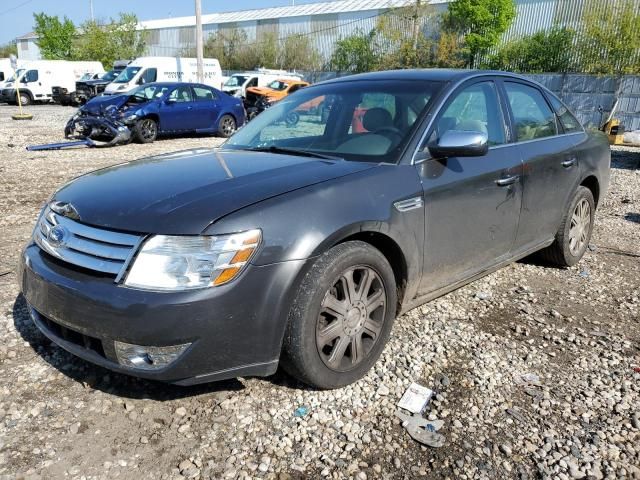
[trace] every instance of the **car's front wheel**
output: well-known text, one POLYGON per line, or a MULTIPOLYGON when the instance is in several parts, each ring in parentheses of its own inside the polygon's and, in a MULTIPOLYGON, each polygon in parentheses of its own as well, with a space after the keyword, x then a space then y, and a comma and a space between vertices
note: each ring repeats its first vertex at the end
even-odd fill
POLYGON ((576 191, 564 215, 553 244, 541 252, 543 257, 548 261, 559 266, 566 267, 577 264, 584 254, 588 246, 592 233, 594 222, 595 204, 592 192, 584 186, 579 186, 576 191))
POLYGON ((290 313, 284 343, 282 363, 286 371, 303 382, 318 388, 328 389, 345 386, 363 377, 378 359, 389 337, 396 313, 397 301, 396 282, 390 265, 382 253, 370 245, 360 241, 349 241, 336 246, 319 257, 302 282, 290 313))
POLYGON ((140 143, 152 143, 157 138, 158 130, 158 126, 156 122, 151 118, 144 118, 137 121, 133 129, 133 136, 136 141, 140 143))
POLYGON ((219 121, 218 129, 218 133, 220 137, 226 138, 230 137, 236 130, 237 127, 235 119, 230 115, 226 114, 221 117, 219 121))

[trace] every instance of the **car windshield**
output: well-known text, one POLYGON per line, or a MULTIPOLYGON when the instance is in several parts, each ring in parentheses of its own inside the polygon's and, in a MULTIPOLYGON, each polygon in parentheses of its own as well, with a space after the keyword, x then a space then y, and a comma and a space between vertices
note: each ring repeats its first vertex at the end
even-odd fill
POLYGON ((91 73, 84 73, 80 79, 82 81, 86 80, 90 80, 92 78, 93 74, 91 73))
POLYGON ((19 78, 23 73, 26 70, 24 69, 18 69, 17 71, 16 69, 16 74, 12 75, 7 81, 8 82, 15 82, 16 76, 19 78))
POLYGON ((299 153, 318 154, 358 161, 397 163, 403 149, 429 108, 431 100, 442 86, 442 82, 418 81, 354 80, 309 87, 298 91, 264 111, 240 130, 223 145, 222 149, 245 150, 294 150, 299 153))
POLYGON ((144 102, 149 100, 158 99, 164 96, 170 87, 161 85, 144 85, 146 86, 141 86, 131 91, 130 94, 137 102, 144 102))
POLYGON ((113 70, 104 74, 101 78, 101 80, 108 81, 112 81, 118 76, 120 72, 118 71, 113 70))
POLYGON ((140 71, 141 67, 135 66, 125 67, 112 83, 127 83, 131 81, 139 71, 140 71))
POLYGON ((274 90, 282 91, 288 87, 288 84, 279 80, 276 80, 268 84, 268 87, 274 90))
POLYGON ((227 81, 224 85, 224 86, 231 87, 235 87, 242 86, 246 81, 248 77, 246 76, 236 75, 232 75, 227 81))

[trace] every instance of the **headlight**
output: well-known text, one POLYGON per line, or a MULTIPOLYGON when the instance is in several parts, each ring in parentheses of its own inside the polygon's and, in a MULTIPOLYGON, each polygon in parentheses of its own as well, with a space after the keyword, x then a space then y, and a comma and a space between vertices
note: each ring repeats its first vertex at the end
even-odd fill
POLYGON ((134 122, 138 119, 138 115, 134 113, 130 114, 124 114, 121 118, 122 122, 126 123, 124 124, 129 124, 134 122))
POLYGON ((135 259, 125 282, 127 286, 144 289, 177 291, 222 285, 232 280, 238 276, 255 252, 260 243, 261 231, 256 229, 236 234, 215 236, 176 236, 156 235, 149 238, 145 243, 135 259))

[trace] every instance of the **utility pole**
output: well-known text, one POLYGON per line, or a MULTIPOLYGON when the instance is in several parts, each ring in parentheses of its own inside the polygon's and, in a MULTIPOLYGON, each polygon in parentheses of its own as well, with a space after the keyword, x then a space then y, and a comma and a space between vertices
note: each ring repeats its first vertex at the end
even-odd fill
POLYGON ((414 55, 417 55, 417 51, 419 34, 419 24, 420 4, 420 0, 416 0, 415 4, 415 8, 413 18, 413 36, 412 38, 413 42, 412 46, 413 46, 414 55))
POLYGON ((196 46, 197 68, 197 81, 202 84, 204 80, 203 49, 203 34, 201 12, 201 0, 195 0, 196 28, 196 46))
POLYGON ((90 17, 92 22, 94 22, 94 11, 93 0, 90 0, 90 17))

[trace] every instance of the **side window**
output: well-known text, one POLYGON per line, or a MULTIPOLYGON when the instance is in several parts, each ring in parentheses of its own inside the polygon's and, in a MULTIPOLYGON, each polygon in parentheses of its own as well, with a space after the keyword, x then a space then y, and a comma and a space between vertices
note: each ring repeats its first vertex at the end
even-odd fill
POLYGON ((143 84, 154 82, 156 81, 157 75, 157 69, 155 68, 148 68, 143 72, 141 77, 140 79, 140 83, 143 84))
POLYGON ((190 89, 188 86, 180 86, 173 90, 169 95, 169 99, 176 102, 191 102, 192 100, 190 89))
POLYGON ((298 90, 303 86, 299 84, 295 84, 290 87, 288 91, 288 94, 291 94, 298 90))
POLYGON ((565 133, 571 133, 584 131, 580 123, 575 117, 568 109, 559 99, 552 95, 549 96, 551 104, 554 109, 563 128, 565 133))
POLYGON ((26 83, 38 81, 39 76, 38 74, 38 70, 30 70, 28 71, 27 71, 23 78, 23 82, 26 83))
POLYGON ((511 82, 504 82, 509 103, 514 117, 516 138, 518 141, 522 141, 542 138, 552 136, 557 134, 557 128, 554 114, 541 93, 538 89, 523 84, 511 82))
POLYGON ((0 81, 4 81, 5 79, 5 77, 4 72, 0 72, 0 81))
POLYGON ((196 101, 210 101, 215 100, 216 96, 212 90, 204 87, 194 86, 193 89, 196 101))
POLYGON ((505 132, 503 119, 494 82, 488 81, 471 85, 458 92, 439 117, 437 121, 435 130, 430 141, 434 141, 440 138, 446 131, 451 130, 473 131, 482 132, 487 134, 490 145, 497 145, 505 143, 505 132))
POLYGON ((250 87, 254 87, 258 86, 258 79, 257 77, 253 77, 247 84, 247 88, 250 87))

